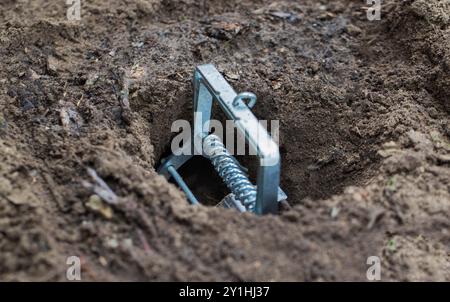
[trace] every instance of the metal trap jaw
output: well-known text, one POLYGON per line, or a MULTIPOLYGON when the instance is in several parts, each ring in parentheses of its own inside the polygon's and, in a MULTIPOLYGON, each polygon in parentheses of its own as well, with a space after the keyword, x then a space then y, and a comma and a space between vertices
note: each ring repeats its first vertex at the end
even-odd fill
POLYGON ((201 155, 209 159, 217 172, 231 192, 218 204, 226 208, 234 208, 241 212, 249 211, 260 215, 278 212, 278 203, 287 199, 286 195, 279 186, 280 178, 280 155, 278 146, 251 111, 256 102, 256 97, 253 93, 247 92, 237 94, 216 68, 212 64, 207 64, 196 67, 193 80, 194 92, 194 126, 192 139, 178 150, 173 150, 173 154, 163 160, 157 172, 168 179, 173 178, 186 195, 188 201, 192 204, 200 204, 177 170, 196 154, 201 155), (256 187, 252 184, 239 162, 231 155, 218 136, 210 133, 210 124, 213 102, 217 103, 228 119, 232 120, 238 132, 243 136, 253 154, 257 154, 258 160, 256 187))

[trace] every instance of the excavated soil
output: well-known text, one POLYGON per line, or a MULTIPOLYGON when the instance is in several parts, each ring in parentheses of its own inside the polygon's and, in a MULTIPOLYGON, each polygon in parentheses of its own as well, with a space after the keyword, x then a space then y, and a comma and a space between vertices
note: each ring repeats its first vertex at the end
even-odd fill
MULTIPOLYGON (((381 280, 450 280, 450 4, 448 0, 383 1, 380 21, 367 21, 364 1, 306 1, 82 0, 81 21, 67 21, 65 1, 5 0, 0 7, 0 280, 66 280, 66 258, 80 256, 83 280, 157 280, 216 281, 220 280, 305 281, 366 280, 367 258, 375 255, 381 258, 381 280), (259 98, 254 111, 259 119, 280 120, 281 182, 292 208, 279 214, 261 217, 208 206, 190 207, 181 191, 154 171, 174 135, 169 128, 176 119, 192 119, 192 76, 195 65, 214 63, 237 91, 253 91, 259 98), (118 197, 117 204, 108 204, 92 192, 93 177, 87 171, 96 171, 118 197)), ((214 180, 213 171, 200 160, 187 168, 190 183, 202 198, 218 201, 224 188, 214 180)))

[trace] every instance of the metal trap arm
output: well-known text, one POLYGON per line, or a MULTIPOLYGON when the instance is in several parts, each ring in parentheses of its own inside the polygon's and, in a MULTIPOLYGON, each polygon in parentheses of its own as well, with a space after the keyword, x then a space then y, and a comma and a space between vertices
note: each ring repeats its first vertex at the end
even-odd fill
MULTIPOLYGON (((212 64, 202 65, 197 67, 194 74, 194 145, 199 142, 208 135, 213 100, 217 101, 220 107, 229 119, 233 120, 238 130, 243 134, 251 149, 259 157, 259 164, 257 174, 257 195, 255 213, 260 214, 276 213, 278 209, 278 202, 280 170, 280 158, 279 149, 269 134, 253 114, 249 107, 253 106, 256 99, 253 94, 247 93, 241 93, 239 96, 212 64), (249 98, 252 103, 247 104, 243 101, 249 98)), ((194 147, 198 150, 198 144, 194 147)))

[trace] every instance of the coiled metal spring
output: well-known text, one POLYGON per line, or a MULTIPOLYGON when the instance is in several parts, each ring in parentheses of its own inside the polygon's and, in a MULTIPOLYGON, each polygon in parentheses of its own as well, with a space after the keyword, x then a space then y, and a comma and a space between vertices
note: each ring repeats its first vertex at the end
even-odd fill
POLYGON ((211 134, 203 139, 203 150, 205 154, 211 161, 214 167, 229 189, 248 211, 254 212, 256 204, 256 197, 257 193, 255 188, 249 180, 247 176, 241 168, 234 157, 230 154, 221 141, 219 137, 213 134, 211 134))

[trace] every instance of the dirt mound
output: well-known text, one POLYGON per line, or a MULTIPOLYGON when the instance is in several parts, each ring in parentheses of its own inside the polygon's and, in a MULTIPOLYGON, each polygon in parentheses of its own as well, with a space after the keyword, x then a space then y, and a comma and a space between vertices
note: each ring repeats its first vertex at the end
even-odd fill
MULTIPOLYGON (((380 256, 382 280, 450 280, 449 256, 450 232, 450 130, 449 113, 450 9, 447 1, 383 1, 381 22, 369 22, 361 2, 351 1, 218 1, 82 1, 81 21, 67 21, 64 1, 6 1, 0 4, 0 280, 66 280, 66 258, 73 255, 82 257, 82 280, 366 280, 367 257, 380 256), (252 91, 259 97, 254 113, 262 120, 280 119, 281 182, 294 208, 277 216, 236 215, 233 211, 204 206, 191 207, 177 188, 155 173, 155 169, 171 142, 170 125, 177 119, 192 119, 192 68, 201 63, 214 63, 237 91, 252 91), (118 196, 116 205, 105 204, 90 188, 94 181, 87 168, 92 168, 118 196)), ((202 199, 220 187, 191 177, 190 183, 202 199)))

